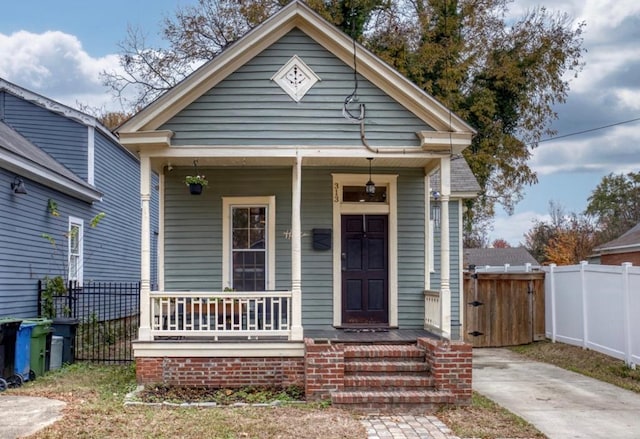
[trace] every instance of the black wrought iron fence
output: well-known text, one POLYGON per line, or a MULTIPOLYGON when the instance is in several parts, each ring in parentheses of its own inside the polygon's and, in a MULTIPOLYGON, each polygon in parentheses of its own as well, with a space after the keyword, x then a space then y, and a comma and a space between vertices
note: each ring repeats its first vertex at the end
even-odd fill
POLYGON ((76 282, 69 282, 65 287, 66 292, 59 291, 54 294, 46 290, 43 282, 38 282, 38 315, 54 318, 73 318, 79 321, 75 339, 75 360, 102 362, 129 362, 134 360, 131 343, 136 337, 139 324, 139 308, 140 282, 92 282, 80 284, 76 282))

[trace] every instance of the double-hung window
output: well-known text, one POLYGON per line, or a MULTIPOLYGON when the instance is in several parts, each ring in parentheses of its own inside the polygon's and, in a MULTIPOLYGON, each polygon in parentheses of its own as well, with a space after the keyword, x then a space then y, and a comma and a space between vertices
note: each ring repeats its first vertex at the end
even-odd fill
POLYGON ((273 244, 275 236, 275 197, 228 197, 223 200, 224 219, 223 224, 223 232, 225 241, 223 263, 223 278, 224 286, 232 288, 237 291, 263 291, 274 289, 275 258, 273 248, 273 244))
POLYGON ((73 281, 82 282, 83 276, 83 220, 78 218, 70 217, 68 227, 68 280, 73 281))

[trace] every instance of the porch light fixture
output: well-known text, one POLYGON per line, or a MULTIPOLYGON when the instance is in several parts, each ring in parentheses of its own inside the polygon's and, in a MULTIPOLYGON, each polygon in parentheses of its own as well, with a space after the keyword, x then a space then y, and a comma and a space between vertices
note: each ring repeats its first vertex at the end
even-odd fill
POLYGON ((365 191, 368 196, 372 197, 375 193, 376 187, 375 189, 375 184, 372 180, 371 175, 371 165, 373 158, 370 157, 366 159, 369 161, 369 179, 367 183, 365 185, 365 191))
POLYGON ((11 183, 11 188, 15 194, 26 194, 28 193, 25 186, 23 181, 20 177, 16 176, 13 183, 11 183))

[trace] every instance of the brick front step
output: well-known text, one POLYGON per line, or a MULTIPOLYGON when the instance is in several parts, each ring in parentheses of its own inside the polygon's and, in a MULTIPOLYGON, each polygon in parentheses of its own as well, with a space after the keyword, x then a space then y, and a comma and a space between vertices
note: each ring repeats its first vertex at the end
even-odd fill
POLYGON ((454 395, 449 392, 425 390, 427 391, 344 391, 332 393, 331 397, 332 405, 336 407, 358 412, 363 413, 431 413, 439 408, 453 403, 455 399, 454 395))
POLYGON ((420 375, 416 376, 406 375, 367 375, 363 376, 345 376, 344 381, 344 390, 384 390, 382 388, 398 390, 409 390, 417 388, 424 390, 434 389, 434 378, 431 376, 420 375))
POLYGON ((401 361, 413 360, 418 361, 424 361, 425 355, 425 351, 414 345, 363 345, 359 346, 346 346, 344 350, 345 361, 350 361, 354 359, 361 361, 379 361, 381 360, 392 361, 396 360, 401 361))
POLYGON ((429 370, 428 366, 425 362, 409 361, 349 361, 345 363, 345 374, 356 374, 367 375, 385 373, 399 374, 406 373, 423 373, 429 370))

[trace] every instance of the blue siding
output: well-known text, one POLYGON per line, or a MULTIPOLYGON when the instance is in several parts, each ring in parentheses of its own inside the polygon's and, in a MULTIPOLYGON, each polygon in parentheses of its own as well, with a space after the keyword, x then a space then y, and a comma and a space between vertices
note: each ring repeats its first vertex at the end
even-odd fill
MULTIPOLYGON (((10 190, 0 191, 0 264, 0 316, 34 317, 37 312, 37 281, 45 276, 66 276, 67 241, 65 235, 67 231, 69 215, 80 218, 85 222, 85 237, 90 236, 93 231, 89 227, 89 221, 97 211, 88 204, 52 190, 30 180, 24 179, 28 195, 15 195, 10 190), (48 199, 55 199, 58 205, 59 217, 54 217, 47 211, 48 199), (56 241, 56 249, 42 236, 43 232, 51 235, 56 241)), ((0 187, 8 187, 13 180, 14 174, 0 169, 0 187)), ((85 262, 90 250, 85 247, 85 262)))
MULTIPOLYGON (((104 195, 102 201, 95 204, 94 211, 107 214, 99 226, 85 235, 85 268, 84 275, 86 280, 115 281, 138 281, 140 277, 140 238, 141 218, 139 188, 140 168, 138 160, 96 130, 95 141, 95 185, 104 195)), ((152 219, 151 233, 157 232, 157 206, 152 219)), ((157 198, 157 182, 150 187, 157 198)))
MULTIPOLYGON (((95 187, 105 194, 102 201, 91 204, 74 198, 23 177, 28 191, 27 195, 15 195, 8 188, 16 175, 0 168, 0 187, 6 187, 7 191, 0 191, 0 316, 33 317, 37 312, 37 281, 46 276, 67 276, 67 233, 69 216, 84 220, 83 248, 83 274, 85 281, 138 281, 140 277, 140 224, 141 220, 139 190, 140 173, 138 160, 119 145, 95 129, 95 187), (91 219, 102 211, 107 215, 95 230, 90 227, 91 219), (59 216, 53 216, 47 209, 49 199, 56 201, 59 216), (55 248, 44 238, 43 233, 52 236, 56 242, 55 248)), ((88 127, 7 93, 2 96, 4 121, 86 181, 88 165, 88 127)), ((153 175, 151 205, 152 245, 157 242, 158 220, 158 177, 153 175)), ((154 265, 151 274, 157 273, 154 265)))
POLYGON ((4 108, 5 122, 26 138, 46 152, 82 179, 87 180, 87 148, 88 130, 86 126, 59 114, 52 112, 37 105, 17 97, 9 93, 4 92, 5 96, 4 108))
MULTIPOLYGON (((251 60, 192 103, 160 128, 175 131, 172 144, 176 146, 197 144, 204 145, 361 145, 359 126, 348 121, 341 115, 345 97, 351 94, 354 87, 353 70, 301 31, 295 29, 251 60), (295 55, 298 55, 321 79, 298 103, 293 100, 270 78, 295 55)), ((366 121, 367 137, 373 146, 419 146, 416 131, 432 129, 367 80, 359 76, 358 94, 360 103, 366 104, 366 121)))

